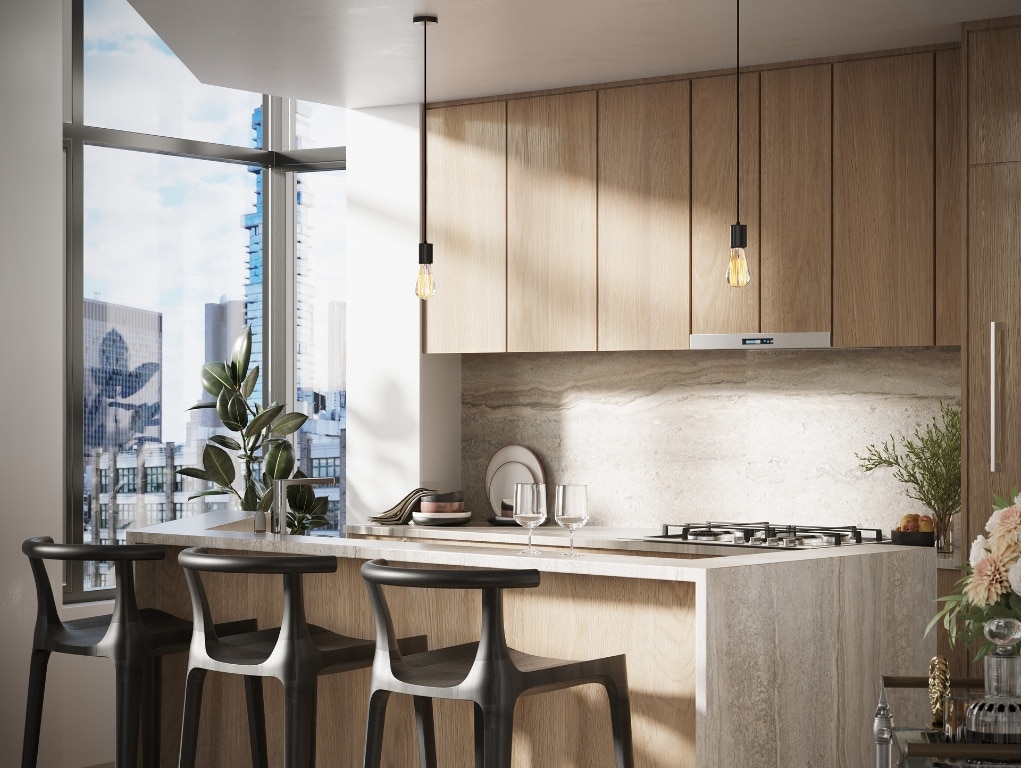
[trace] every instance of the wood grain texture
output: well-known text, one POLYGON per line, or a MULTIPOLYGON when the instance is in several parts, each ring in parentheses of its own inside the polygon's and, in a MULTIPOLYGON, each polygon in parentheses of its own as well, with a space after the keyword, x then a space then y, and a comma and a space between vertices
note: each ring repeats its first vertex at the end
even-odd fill
MULTIPOLYGON (((546 573, 538 589, 507 591, 505 603, 508 643, 527 652, 566 659, 627 653, 636 767, 695 766, 695 633, 694 584, 546 573), (624 605, 629 619, 620 621, 624 605)), ((514 768, 580 765, 609 768, 614 765, 607 699, 597 686, 591 685, 521 699, 515 713, 514 768)), ((321 677, 318 696, 317 766, 353 768, 362 764, 368 690, 368 669, 321 677)), ((399 635, 427 634, 431 648, 478 639, 480 617, 478 593, 385 588, 399 635)), ((248 753, 242 679, 214 674, 207 678, 203 703, 198 765, 234 766, 247 763, 248 753)), ((355 636, 373 638, 371 613, 357 560, 340 559, 338 573, 306 578, 306 609, 311 622, 355 636)), ((214 618, 259 617, 260 626, 276 626, 280 617, 280 586, 258 577, 214 575, 207 581, 214 618)), ((472 708, 467 702, 436 702, 438 764, 460 768, 472 766, 472 708)), ((147 564, 147 577, 139 579, 142 604, 161 606, 189 617, 185 585, 174 552, 164 561, 147 564)), ((412 710, 408 698, 394 695, 389 704, 383 765, 417 766, 412 710)), ((185 660, 182 653, 165 666, 163 710, 163 768, 176 766, 185 660)), ((282 765, 282 697, 278 683, 265 682, 270 765, 282 765)))
POLYGON ((741 222, 748 226, 748 246, 746 251, 752 282, 744 288, 730 288, 725 280, 730 248, 730 226, 735 223, 735 162, 735 79, 734 75, 694 80, 692 86, 692 333, 758 332, 759 328, 759 289, 761 281, 759 266, 759 73, 741 74, 741 222))
POLYGON ((965 122, 963 86, 963 59, 960 50, 946 50, 935 54, 935 252, 936 345, 961 345, 964 323, 961 307, 964 296, 964 267, 967 244, 966 234, 967 212, 967 165, 965 147, 965 122))
POLYGON ((596 228, 596 92, 518 100, 508 103, 507 231, 508 235, 507 267, 508 271, 507 351, 550 351, 595 350, 597 329, 596 228))
POLYGON ((690 136, 690 89, 687 81, 609 90, 599 94, 598 278, 598 349, 603 350, 687 349, 690 330, 690 136))
POLYGON ((809 67, 762 72, 761 79, 761 331, 769 332, 831 331, 831 65, 809 67))
POLYGON ((1018 91, 1021 80, 1021 27, 970 31, 967 42, 969 123, 969 163, 974 164, 996 162, 1021 161, 1021 132, 1018 128, 1021 106, 1018 91))
POLYGON ((434 246, 435 271, 438 288, 435 298, 425 302, 426 316, 425 352, 501 352, 506 350, 506 106, 503 101, 484 104, 427 110, 428 151, 428 235, 434 246))
POLYGON ((834 64, 833 295, 833 345, 842 347, 903 346, 933 345, 934 341, 934 136, 933 113, 934 67, 932 53, 834 64))
MULTIPOLYGON (((1021 394, 1021 294, 1016 261, 1021 248, 1021 163, 976 166, 969 169, 969 263, 967 363, 968 375, 967 420, 968 429, 966 530, 971 538, 982 531, 991 512, 994 494, 1002 497, 1021 486, 1021 394), (990 426, 993 416, 990 407, 990 322, 1003 323, 996 340, 996 393, 998 404, 996 420, 998 471, 990 471, 990 426)), ((970 539, 963 544, 970 547, 970 539)))

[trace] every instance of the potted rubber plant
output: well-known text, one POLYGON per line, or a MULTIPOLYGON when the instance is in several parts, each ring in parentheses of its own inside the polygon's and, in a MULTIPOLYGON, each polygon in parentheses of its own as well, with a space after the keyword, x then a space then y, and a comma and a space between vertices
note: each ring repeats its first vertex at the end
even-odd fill
MULTIPOLYGON (((228 434, 213 434, 204 446, 200 468, 187 467, 177 470, 178 474, 212 483, 216 487, 190 496, 189 500, 204 496, 233 495, 238 499, 242 510, 265 514, 270 513, 274 500, 274 481, 307 477, 296 468, 295 450, 287 436, 297 431, 307 420, 307 416, 297 412, 285 412, 285 406, 276 402, 265 406, 249 400, 259 380, 259 366, 250 367, 252 339, 251 327, 247 326, 235 340, 229 360, 208 362, 202 367, 201 382, 203 389, 214 399, 199 402, 190 409, 213 409, 228 434), (237 463, 244 469, 238 477, 237 463), (261 461, 261 473, 255 470, 261 461)), ((309 486, 291 485, 287 489, 287 533, 300 534, 327 524, 328 499, 317 497, 309 486)))

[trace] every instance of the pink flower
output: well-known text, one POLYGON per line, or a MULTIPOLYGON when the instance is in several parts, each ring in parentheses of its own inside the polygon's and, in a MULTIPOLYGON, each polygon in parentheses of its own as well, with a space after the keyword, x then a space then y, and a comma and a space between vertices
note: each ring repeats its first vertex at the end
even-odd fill
POLYGON ((1008 579, 1011 588, 1016 594, 1021 595, 1021 560, 1018 560, 1008 569, 1008 579))
POLYGON ((1009 564, 994 555, 991 554, 980 559, 976 565, 964 589, 965 596, 969 602, 976 606, 983 607, 996 602, 1002 594, 1010 588, 1008 576, 1009 564))
POLYGON ((969 556, 969 563, 973 570, 980 560, 989 554, 989 543, 985 536, 978 535, 972 545, 969 556))
POLYGON ((1021 531, 1008 530, 1004 530, 991 537, 987 543, 987 547, 992 554, 997 557, 1000 561, 1008 564, 1017 559, 1021 551, 1021 531))
POLYGON ((1000 535, 1006 535, 1016 539, 1018 534, 1021 533, 1021 506, 1014 505, 995 511, 990 517, 985 527, 992 537, 1000 535))

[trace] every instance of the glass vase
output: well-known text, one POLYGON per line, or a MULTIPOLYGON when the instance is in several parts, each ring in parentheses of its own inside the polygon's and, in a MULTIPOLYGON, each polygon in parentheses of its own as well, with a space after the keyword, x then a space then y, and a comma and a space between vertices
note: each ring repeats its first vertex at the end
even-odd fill
POLYGON ((932 513, 934 540, 938 556, 949 557, 953 555, 954 551, 954 515, 943 513, 932 513))

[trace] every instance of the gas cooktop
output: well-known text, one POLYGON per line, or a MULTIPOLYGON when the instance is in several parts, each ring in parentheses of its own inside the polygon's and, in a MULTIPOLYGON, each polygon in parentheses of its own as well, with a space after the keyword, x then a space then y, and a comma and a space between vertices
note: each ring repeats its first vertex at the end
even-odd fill
POLYGON ((835 546, 883 542, 884 538, 881 529, 852 526, 832 526, 781 524, 765 522, 746 523, 716 522, 697 523, 663 524, 661 534, 645 537, 645 541, 654 542, 778 548, 803 548, 835 546))

